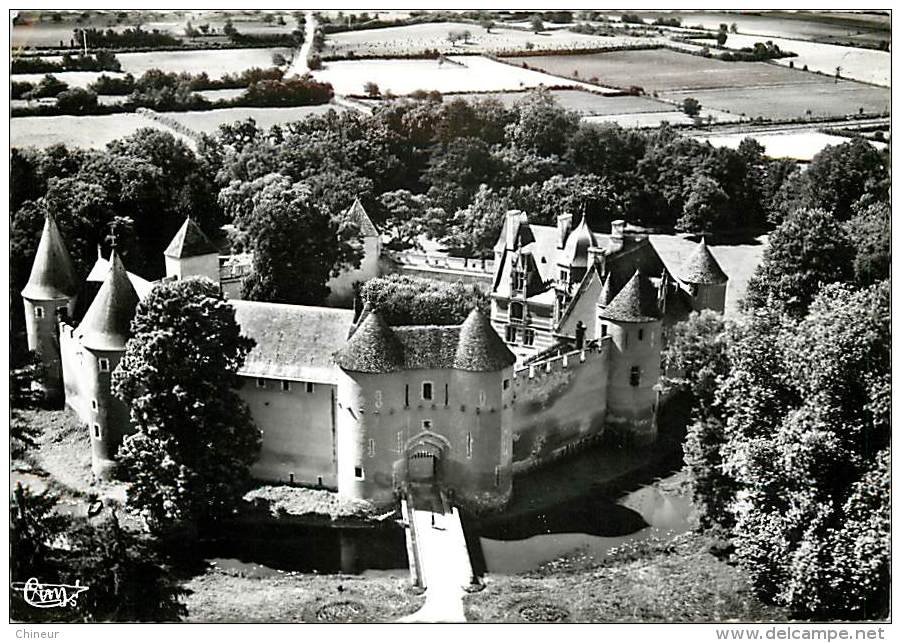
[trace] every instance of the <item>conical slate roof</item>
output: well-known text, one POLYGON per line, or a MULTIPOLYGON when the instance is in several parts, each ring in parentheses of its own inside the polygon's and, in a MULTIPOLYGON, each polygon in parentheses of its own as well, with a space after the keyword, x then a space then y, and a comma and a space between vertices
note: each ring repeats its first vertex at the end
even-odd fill
POLYGON ((163 255, 173 258, 185 258, 213 254, 218 254, 218 250, 195 222, 191 218, 187 218, 166 249, 163 255))
POLYGON ((139 299, 121 260, 114 250, 110 259, 110 269, 105 279, 78 328, 82 345, 89 349, 104 351, 119 351, 124 350, 126 342, 130 335, 130 327, 139 299))
POLYGON ((375 309, 371 311, 362 319, 344 347, 335 353, 335 363, 344 370, 367 373, 383 373, 401 370, 404 365, 403 347, 393 332, 375 309))
POLYGON ((594 236, 587 223, 587 218, 583 216, 579 225, 569 235, 566 242, 563 256, 571 267, 583 267, 587 266, 588 256, 588 248, 597 246, 594 236))
POLYGON ((728 281, 728 277, 721 268, 707 246, 703 236, 697 248, 681 267, 681 279, 687 283, 698 284, 721 284, 728 281))
POLYGON ((77 287, 74 268, 71 259, 55 221, 51 216, 47 216, 28 282, 22 292, 23 297, 33 300, 52 300, 73 297, 77 291, 77 287))
POLYGON ((473 309, 460 328, 459 338, 454 363, 454 367, 462 370, 487 372, 500 370, 514 363, 516 358, 503 341, 497 334, 486 317, 477 309, 473 309))
POLYGON ((357 224, 360 230, 361 235, 365 237, 378 236, 379 234, 377 229, 357 197, 353 203, 346 212, 345 216, 351 221, 357 224))
POLYGON ((601 292, 598 301, 598 305, 603 306, 609 305, 613 298, 611 279, 611 274, 609 271, 603 283, 601 292))
POLYGON ((613 321, 637 323, 655 321, 661 317, 658 307, 656 290, 652 284, 636 270, 633 276, 606 307, 600 311, 600 317, 613 321))

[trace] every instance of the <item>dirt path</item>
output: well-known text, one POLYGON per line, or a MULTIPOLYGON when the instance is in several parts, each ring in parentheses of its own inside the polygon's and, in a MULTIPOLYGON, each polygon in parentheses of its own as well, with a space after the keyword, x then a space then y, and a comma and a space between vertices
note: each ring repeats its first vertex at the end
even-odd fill
POLYGON ((315 32, 318 24, 313 11, 307 11, 305 15, 305 23, 304 40, 299 50, 295 56, 289 68, 285 74, 286 77, 295 76, 302 76, 310 71, 307 62, 311 49, 315 32))

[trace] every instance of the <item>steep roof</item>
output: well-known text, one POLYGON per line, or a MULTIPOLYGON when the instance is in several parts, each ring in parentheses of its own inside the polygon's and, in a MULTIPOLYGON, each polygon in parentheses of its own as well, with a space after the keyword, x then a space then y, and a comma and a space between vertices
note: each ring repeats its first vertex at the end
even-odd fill
MULTIPOLYGON (((110 261, 99 256, 86 279, 87 282, 103 282, 110 269, 110 261)), ((154 287, 154 283, 146 280, 141 277, 130 272, 126 273, 132 285, 135 289, 140 299, 143 300, 154 287)))
POLYGON ((492 327, 488 318, 477 309, 473 309, 460 328, 459 337, 454 363, 455 368, 471 371, 494 371, 502 369, 514 363, 516 358, 492 327))
POLYGON ((636 270, 632 277, 607 306, 600 311, 600 317, 613 321, 628 322, 648 322, 657 320, 661 317, 657 303, 657 293, 650 281, 636 270))
POLYGON ((612 272, 608 272, 603 284, 601 292, 597 303, 601 306, 605 306, 609 305, 613 298, 613 293, 611 281, 612 276, 612 272))
POLYGON ((218 254, 218 250, 195 222, 191 218, 187 218, 164 252, 165 256, 176 258, 185 258, 213 254, 218 254))
POLYGON ((401 370, 404 366, 404 354, 403 347, 395 334, 376 310, 371 310, 358 325, 344 346, 334 354, 334 362, 344 370, 367 373, 381 373, 401 370))
POLYGON ((228 300, 235 310, 236 321, 240 324, 242 334, 255 340, 256 344, 247 357, 239 373, 244 376, 326 383, 333 383, 335 379, 332 354, 344 345, 353 321, 353 310, 237 300, 228 300))
POLYGON ((597 247, 597 242, 593 233, 588 226, 587 222, 587 218, 583 216, 579 225, 568 235, 564 249, 558 260, 563 265, 574 267, 583 267, 587 266, 588 258, 588 248, 593 247, 597 247))
POLYGON ((354 202, 345 213, 345 217, 357 224, 363 237, 379 236, 378 230, 366 212, 358 198, 355 198, 354 202))
POLYGON ((727 282, 728 278, 707 246, 703 236, 695 251, 685 262, 681 267, 679 274, 681 279, 687 283, 700 284, 721 284, 727 282))
POLYGON ((70 298, 78 291, 74 268, 71 259, 55 221, 51 216, 46 216, 41 237, 28 281, 22 292, 23 297, 34 300, 48 300, 70 298))
POLYGON ((138 295, 129 278, 122 262, 114 250, 110 259, 110 268, 98 292, 77 329, 84 347, 94 350, 105 350, 119 351, 124 350, 126 342, 130 335, 130 327, 139 299, 138 295))

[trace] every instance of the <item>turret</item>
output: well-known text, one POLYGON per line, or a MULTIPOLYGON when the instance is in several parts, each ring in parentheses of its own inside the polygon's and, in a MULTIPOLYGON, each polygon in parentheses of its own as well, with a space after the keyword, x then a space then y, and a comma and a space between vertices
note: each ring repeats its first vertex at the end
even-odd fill
POLYGON ((193 220, 188 217, 178 231, 164 252, 166 272, 167 277, 181 279, 192 276, 204 276, 219 284, 219 267, 218 250, 193 220))
POLYGON ((48 215, 45 219, 44 227, 28 282, 22 292, 25 316, 28 348, 38 354, 42 363, 46 396, 50 399, 58 399, 62 390, 62 372, 58 330, 59 316, 69 317, 73 314, 77 289, 74 268, 54 218, 48 215))
POLYGON ((584 276, 589 265, 589 250, 598 246, 592 232, 588 226, 587 217, 583 216, 578 226, 569 234, 559 260, 560 281, 567 286, 579 283, 584 276))
POLYGON ((725 305, 725 297, 728 278, 708 248, 705 240, 702 236, 699 246, 680 268, 680 279, 686 286, 691 301, 692 309, 696 311, 708 309, 723 313, 725 305))
POLYGON ((126 343, 130 335, 130 327, 139 299, 120 258, 114 251, 110 258, 110 269, 96 296, 75 333, 83 350, 80 377, 84 377, 83 394, 85 404, 90 404, 90 420, 89 425, 92 447, 92 471, 99 477, 108 477, 114 468, 114 458, 124 435, 130 431, 129 410, 122 401, 111 394, 111 375, 124 353, 126 343))
POLYGON ((660 376, 661 336, 661 316, 658 306, 656 289, 647 278, 636 271, 632 277, 605 307, 599 305, 598 336, 611 336, 610 371, 609 369, 607 424, 625 439, 640 443, 653 441, 656 436, 656 418, 657 392, 655 388, 660 376))

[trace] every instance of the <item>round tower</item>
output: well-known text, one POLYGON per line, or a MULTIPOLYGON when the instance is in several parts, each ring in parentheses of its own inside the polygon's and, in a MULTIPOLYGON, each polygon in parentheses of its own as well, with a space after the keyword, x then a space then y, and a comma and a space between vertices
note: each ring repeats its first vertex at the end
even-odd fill
POLYGON ((693 311, 708 309, 723 313, 725 306, 725 298, 728 278, 708 248, 703 236, 698 246, 692 254, 680 268, 680 279, 686 286, 693 311))
POLYGON ((130 432, 129 408, 111 393, 111 379, 113 371, 124 354, 126 342, 130 335, 130 327, 139 299, 119 256, 113 251, 110 260, 110 269, 104 281, 76 331, 76 336, 82 347, 81 372, 79 376, 83 381, 83 402, 90 405, 89 424, 92 448, 92 472, 99 477, 109 477, 115 467, 115 456, 124 436, 130 432))
POLYGON ((59 316, 64 313, 68 318, 73 314, 77 289, 74 268, 54 218, 48 215, 45 219, 44 226, 28 282, 22 293, 25 316, 28 348, 38 354, 43 365, 45 393, 50 400, 60 398, 63 388, 59 339, 59 316))
POLYGON ((657 383, 659 379, 662 342, 662 323, 657 301, 657 291, 647 278, 636 271, 626 285, 604 306, 599 305, 599 334, 611 336, 608 381, 607 424, 627 442, 648 443, 656 438, 657 383))

